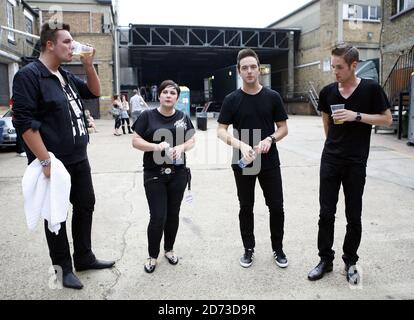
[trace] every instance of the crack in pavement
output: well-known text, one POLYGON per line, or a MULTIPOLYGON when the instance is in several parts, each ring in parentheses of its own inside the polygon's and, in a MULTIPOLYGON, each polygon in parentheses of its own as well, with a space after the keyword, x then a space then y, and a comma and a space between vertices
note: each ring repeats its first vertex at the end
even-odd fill
MULTIPOLYGON (((109 296, 113 293, 113 288, 117 286, 119 282, 122 275, 121 271, 117 268, 115 263, 115 267, 112 270, 113 274, 115 274, 116 278, 113 284, 108 287, 108 289, 104 290, 102 296, 104 300, 109 300, 109 296)), ((137 172, 134 172, 135 177, 134 178, 132 187, 128 191, 123 194, 123 200, 125 203, 129 203, 130 211, 129 209, 129 213, 132 217, 134 210, 134 206, 132 202, 128 200, 128 195, 133 192, 136 188, 137 172)), ((116 260, 117 263, 121 261, 124 257, 127 246, 126 236, 128 232, 134 223, 128 221, 127 226, 125 230, 122 235, 122 247, 121 254, 120 258, 116 260)))

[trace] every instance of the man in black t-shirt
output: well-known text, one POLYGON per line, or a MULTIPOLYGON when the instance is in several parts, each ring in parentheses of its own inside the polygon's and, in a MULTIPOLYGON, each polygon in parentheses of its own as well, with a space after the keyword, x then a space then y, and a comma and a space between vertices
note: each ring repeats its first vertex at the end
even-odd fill
MULTIPOLYGON (((63 163, 71 178, 70 201, 73 205, 72 230, 74 252, 73 258, 76 271, 109 268, 116 262, 97 260, 92 250, 91 237, 92 219, 95 201, 95 196, 92 181, 91 170, 87 154, 88 135, 84 110, 81 98, 86 99, 97 98, 100 94, 100 81, 93 65, 95 50, 89 55, 81 56, 81 61, 87 77, 87 83, 61 68, 60 64, 71 62, 73 54, 73 42, 69 25, 50 21, 42 25, 40 37, 41 51, 39 59, 27 65, 18 71, 13 80, 13 124, 21 133, 25 143, 29 164, 37 158, 40 162, 44 176, 50 179, 51 171, 51 160, 48 152, 53 153, 56 158, 63 163)), ((66 222, 61 223, 61 227, 57 235, 50 231, 45 220, 45 231, 51 259, 54 267, 64 287, 80 289, 84 286, 73 272, 72 262, 66 228, 66 222)))
POLYGON ((345 199, 345 211, 347 222, 346 233, 343 246, 343 260, 345 264, 345 273, 348 281, 353 284, 358 284, 359 275, 355 266, 358 259, 357 251, 360 244, 362 229, 361 219, 362 199, 366 175, 366 167, 369 151, 372 125, 389 126, 392 122, 392 117, 389 109, 390 105, 381 87, 375 81, 357 78, 355 72, 359 56, 358 50, 354 47, 344 44, 338 46, 332 50, 331 64, 336 78, 335 82, 323 88, 320 93, 318 109, 322 112, 322 116, 326 139, 321 161, 320 172, 320 191, 319 195, 320 207, 318 241, 318 246, 320 261, 318 265, 308 273, 308 279, 312 281, 322 278, 326 272, 332 271, 335 252, 332 249, 334 238, 334 223, 339 190, 342 183, 345 199))
POLYGON ((288 262, 283 250, 284 219, 282 183, 279 158, 276 143, 286 136, 288 132, 286 121, 288 117, 285 111, 281 97, 277 92, 262 86, 259 82, 260 68, 259 59, 254 51, 250 49, 243 49, 238 53, 237 62, 238 71, 243 81, 242 88, 235 91, 228 95, 224 100, 218 122, 218 137, 233 148, 233 168, 240 206, 239 217, 241 235, 245 251, 240 260, 241 266, 247 268, 253 263, 255 242, 254 231, 254 216, 253 212, 255 184, 257 177, 261 187, 269 210, 270 220, 271 242, 275 261, 279 267, 284 268, 288 266, 288 262), (228 131, 229 125, 233 125, 233 136, 228 131), (243 163, 238 164, 240 158, 243 163))

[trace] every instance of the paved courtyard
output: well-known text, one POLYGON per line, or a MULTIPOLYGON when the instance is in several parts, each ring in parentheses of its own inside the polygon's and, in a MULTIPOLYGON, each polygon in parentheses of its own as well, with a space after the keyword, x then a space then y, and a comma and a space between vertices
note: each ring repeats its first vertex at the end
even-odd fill
POLYGON ((21 183, 27 159, 18 157, 13 150, 0 150, 0 299, 229 299, 414 299, 414 148, 406 146, 405 141, 398 141, 395 135, 387 133, 373 134, 363 205, 363 230, 359 266, 362 276, 360 285, 351 287, 340 272, 342 268, 341 251, 345 230, 344 200, 341 194, 338 206, 334 247, 336 254, 333 272, 316 282, 307 281, 307 273, 318 261, 316 243, 318 215, 319 162, 324 140, 322 124, 320 117, 289 116, 289 135, 278 145, 282 166, 286 218, 284 247, 289 261, 289 268, 279 269, 273 261, 270 243, 268 214, 260 188, 257 185, 255 213, 256 258, 250 269, 242 269, 238 262, 242 249, 238 223, 238 204, 233 175, 229 165, 230 149, 215 137, 216 119, 208 119, 208 131, 196 131, 197 147, 188 154, 193 177, 194 203, 182 203, 180 224, 175 249, 181 259, 177 266, 172 266, 160 255, 159 265, 153 274, 146 274, 142 268, 147 255, 146 230, 149 218, 142 178, 142 153, 131 147, 131 135, 116 137, 112 135, 113 121, 97 119, 98 133, 91 134, 89 153, 96 196, 93 230, 93 248, 98 258, 116 260, 116 267, 110 270, 77 272, 85 288, 79 291, 55 288, 51 280, 50 261, 42 224, 33 233, 27 229, 24 213, 21 183))

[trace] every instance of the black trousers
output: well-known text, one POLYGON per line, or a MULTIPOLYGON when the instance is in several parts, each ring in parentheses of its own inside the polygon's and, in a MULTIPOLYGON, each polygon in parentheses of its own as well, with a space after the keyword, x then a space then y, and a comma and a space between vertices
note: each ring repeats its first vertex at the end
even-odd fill
POLYGON ((119 129, 121 126, 121 119, 122 118, 118 117, 116 118, 115 119, 115 123, 114 127, 115 129, 119 129))
MULTIPOLYGON (((73 205, 72 228, 72 234, 74 250, 73 258, 75 265, 80 264, 89 264, 95 261, 95 257, 91 249, 91 238, 92 218, 95 202, 95 196, 92 181, 90 165, 88 159, 78 163, 65 166, 71 177, 71 182, 70 201, 73 205)), ((63 272, 67 272, 72 271, 72 264, 68 239, 66 231, 66 223, 62 223, 58 235, 49 231, 47 227, 47 222, 45 219, 45 231, 50 255, 53 265, 58 265, 62 267, 63 272)))
POLYGON ((128 118, 121 118, 121 122, 123 127, 126 122, 127 126, 130 126, 130 119, 128 118))
POLYGON ((242 170, 234 170, 234 174, 237 188, 237 192, 240 205, 239 218, 241 235, 244 247, 247 249, 252 249, 255 247, 254 226, 254 215, 253 210, 255 198, 255 188, 256 178, 258 178, 269 212, 271 242, 273 251, 279 252, 283 250, 284 220, 283 195, 280 167, 273 168, 261 171, 258 175, 242 175, 242 170))
POLYGON ((361 221, 362 203, 362 199, 366 177, 366 167, 364 164, 346 165, 335 164, 322 160, 320 168, 320 195, 319 193, 320 208, 318 242, 319 255, 322 260, 333 261, 335 252, 332 248, 334 240, 334 226, 336 209, 340 187, 342 183, 345 200, 345 213, 347 221, 346 233, 343 245, 343 261, 347 264, 354 265, 358 260, 357 251, 361 240, 362 226, 361 221))
POLYGON ((148 241, 148 252, 150 257, 157 258, 159 254, 161 238, 164 234, 164 250, 169 251, 173 249, 179 225, 179 214, 180 208, 187 182, 187 171, 184 167, 170 174, 161 174, 159 170, 144 170, 144 185, 147 199, 150 211, 150 219, 147 231, 148 241))

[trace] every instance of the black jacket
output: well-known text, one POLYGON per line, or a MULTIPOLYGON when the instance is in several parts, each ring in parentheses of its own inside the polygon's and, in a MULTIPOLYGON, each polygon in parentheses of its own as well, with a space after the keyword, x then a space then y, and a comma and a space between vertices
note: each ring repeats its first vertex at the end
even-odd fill
MULTIPOLYGON (((86 148, 87 140, 80 145, 76 145, 73 132, 69 101, 61 86, 59 79, 53 75, 38 59, 19 70, 16 74, 13 81, 13 124, 21 135, 28 129, 39 130, 44 143, 48 151, 53 152, 55 156, 65 164, 70 164, 81 160, 86 159, 86 148)), ((76 93, 83 99, 92 99, 97 97, 90 92, 85 82, 64 69, 59 68, 60 72, 76 93)), ((27 149, 29 163, 35 159, 34 153, 27 149)))

